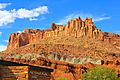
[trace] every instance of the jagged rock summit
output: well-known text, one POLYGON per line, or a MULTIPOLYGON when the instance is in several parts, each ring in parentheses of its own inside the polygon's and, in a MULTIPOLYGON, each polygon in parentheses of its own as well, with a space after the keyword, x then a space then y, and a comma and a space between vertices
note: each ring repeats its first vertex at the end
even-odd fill
POLYGON ((33 43, 33 42, 42 40, 48 38, 66 37, 70 37, 69 36, 78 38, 85 37, 97 39, 103 41, 111 42, 110 41, 113 43, 116 44, 118 43, 112 42, 113 41, 115 41, 110 39, 115 39, 113 38, 117 39, 119 38, 120 40, 120 35, 110 33, 102 32, 101 30, 97 29, 92 20, 92 18, 87 18, 83 21, 79 16, 78 18, 74 19, 71 20, 66 23, 66 25, 58 25, 54 23, 51 24, 51 28, 50 28, 46 30, 42 30, 36 29, 37 30, 29 29, 25 28, 23 33, 13 33, 10 35, 9 42, 7 48, 7 50, 12 49, 18 48, 22 46, 24 46, 28 44, 33 43))

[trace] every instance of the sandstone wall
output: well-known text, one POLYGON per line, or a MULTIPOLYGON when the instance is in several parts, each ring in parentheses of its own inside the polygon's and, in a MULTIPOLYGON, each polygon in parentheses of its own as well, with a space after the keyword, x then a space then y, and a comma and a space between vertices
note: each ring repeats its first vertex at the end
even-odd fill
POLYGON ((28 80, 28 66, 0 66, 0 80, 28 80))
POLYGON ((50 80, 51 78, 51 72, 49 70, 38 67, 23 66, 0 66, 0 80, 50 80))
POLYGON ((33 42, 38 41, 42 39, 43 39, 43 35, 44 31, 37 30, 25 29, 23 33, 13 33, 10 35, 9 42, 7 48, 7 49, 11 49, 18 48, 18 47, 26 45, 33 42))

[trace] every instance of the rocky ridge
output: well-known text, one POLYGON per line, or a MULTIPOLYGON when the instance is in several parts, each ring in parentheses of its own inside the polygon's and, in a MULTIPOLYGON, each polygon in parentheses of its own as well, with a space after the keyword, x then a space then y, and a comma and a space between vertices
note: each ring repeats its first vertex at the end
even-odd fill
POLYGON ((54 23, 51 24, 51 28, 50 28, 46 30, 42 30, 36 29, 37 30, 29 29, 24 29, 24 32, 20 33, 13 33, 10 35, 9 42, 7 48, 7 49, 11 49, 18 48, 22 46, 24 46, 31 43, 42 40, 48 38, 48 39, 51 38, 64 37, 62 36, 67 37, 75 37, 77 38, 84 37, 97 39, 103 41, 110 42, 115 45, 118 45, 118 49, 120 45, 120 43, 115 42, 114 40, 120 39, 120 35, 104 32, 100 31, 102 30, 97 29, 93 22, 92 23, 92 18, 86 18, 83 22, 79 16, 78 18, 70 20, 71 21, 68 21, 66 25, 58 25, 54 23))

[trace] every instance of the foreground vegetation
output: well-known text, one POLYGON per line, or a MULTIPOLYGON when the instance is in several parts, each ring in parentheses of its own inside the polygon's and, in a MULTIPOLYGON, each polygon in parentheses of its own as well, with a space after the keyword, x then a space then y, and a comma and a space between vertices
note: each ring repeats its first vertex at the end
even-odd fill
POLYGON ((118 79, 114 69, 107 68, 98 66, 98 67, 93 68, 88 70, 87 72, 82 75, 82 80, 120 80, 119 77, 118 79))

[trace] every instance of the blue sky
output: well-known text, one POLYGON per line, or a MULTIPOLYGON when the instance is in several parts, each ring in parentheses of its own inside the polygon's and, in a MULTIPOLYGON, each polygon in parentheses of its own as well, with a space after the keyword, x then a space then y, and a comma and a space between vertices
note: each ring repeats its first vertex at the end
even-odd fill
POLYGON ((54 22, 60 24, 64 24, 69 20, 72 18, 75 18, 79 16, 83 19, 86 17, 92 17, 95 24, 98 28, 102 29, 102 31, 112 32, 115 33, 120 34, 120 0, 80 0, 0 0, 0 51, 5 49, 6 48, 9 37, 12 32, 21 32, 25 29, 23 28, 44 29, 49 28, 51 23, 54 22))

